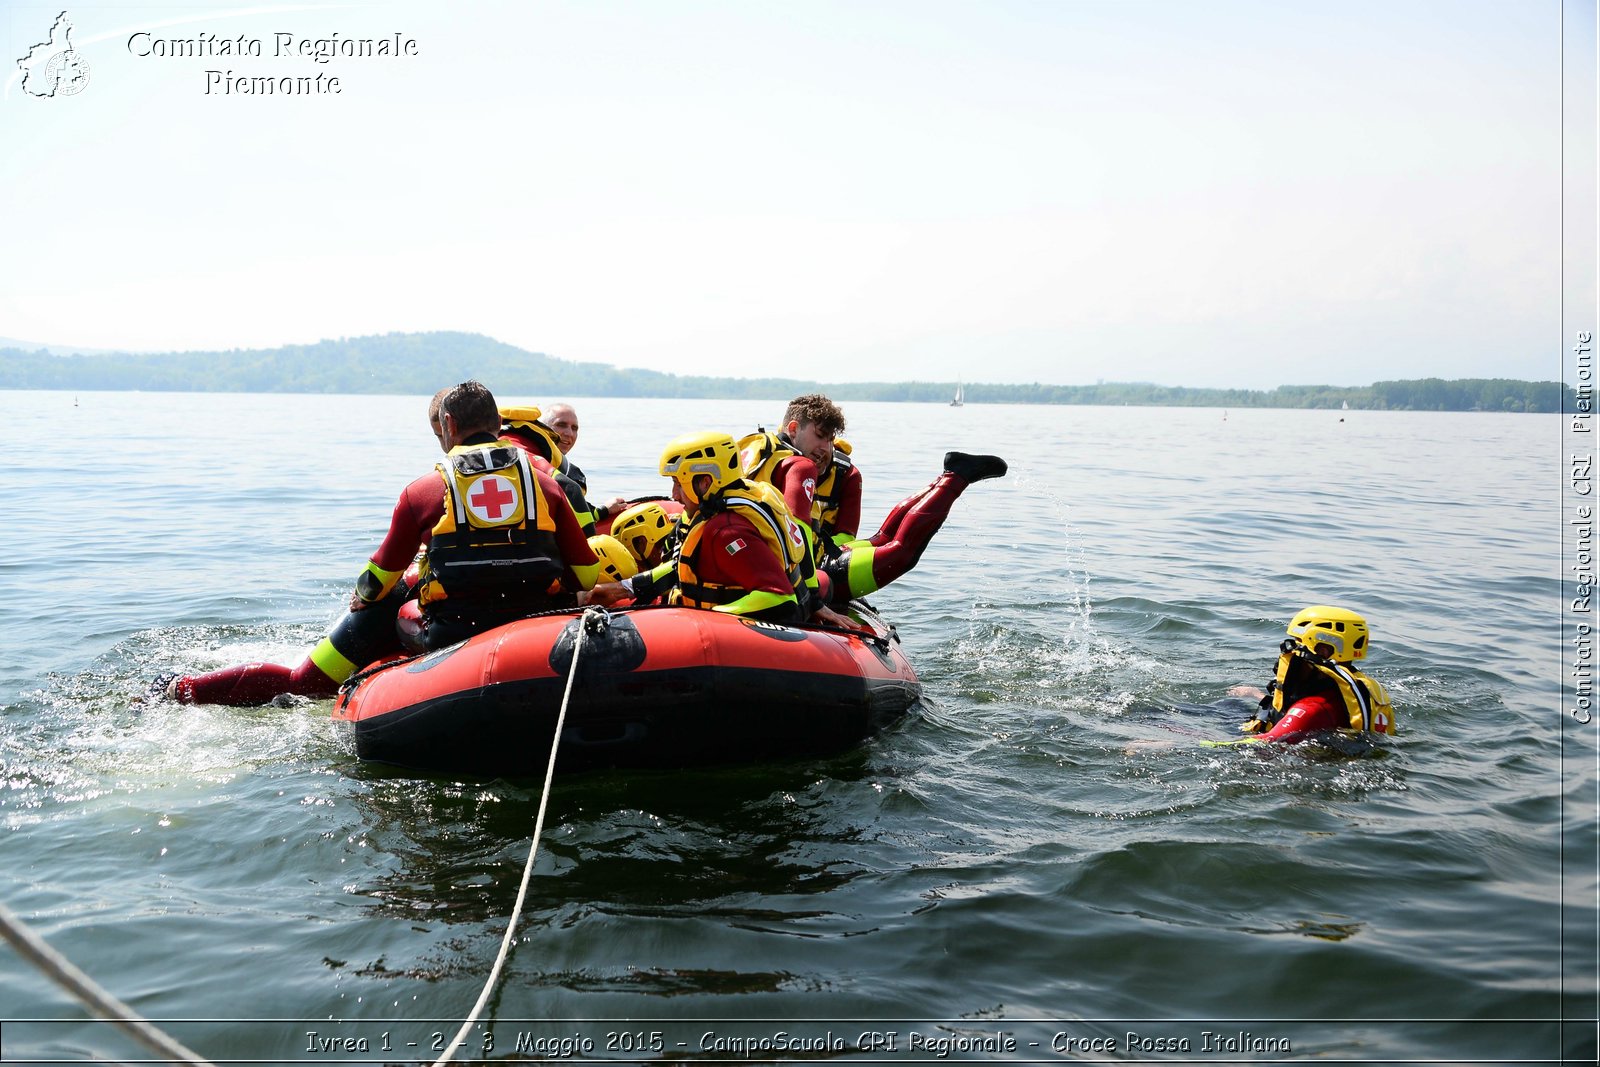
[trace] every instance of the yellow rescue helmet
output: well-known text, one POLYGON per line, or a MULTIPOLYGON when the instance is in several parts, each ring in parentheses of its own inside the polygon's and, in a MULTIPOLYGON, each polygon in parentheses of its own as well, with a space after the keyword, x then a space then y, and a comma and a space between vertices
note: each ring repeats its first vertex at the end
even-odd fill
POLYGON ((602 580, 610 582, 620 582, 635 575, 638 570, 637 562, 625 546, 613 536, 605 534, 597 534, 587 539, 599 563, 602 580))
POLYGON ((1287 628, 1287 634, 1316 656, 1338 663, 1346 664, 1366 658, 1369 632, 1366 620, 1360 615, 1347 609, 1325 605, 1315 605, 1304 609, 1294 616, 1287 628))
POLYGON ((633 554, 636 560, 642 563, 662 540, 672 531, 675 521, 659 501, 644 501, 627 507, 614 518, 610 527, 611 535, 633 554))
POLYGON ((659 473, 677 480, 687 502, 698 505, 703 497, 694 489, 694 480, 701 475, 711 476, 712 482, 704 495, 713 495, 741 476, 739 452, 732 437, 729 433, 714 431, 699 431, 680 436, 669 443, 660 458, 659 473))

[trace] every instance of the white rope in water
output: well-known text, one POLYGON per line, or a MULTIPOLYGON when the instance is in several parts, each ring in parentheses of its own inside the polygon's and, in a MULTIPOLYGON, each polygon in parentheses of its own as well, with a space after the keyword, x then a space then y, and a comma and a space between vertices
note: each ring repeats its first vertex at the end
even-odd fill
MULTIPOLYGON (((215 1067, 211 1063, 161 1031, 105 990, 48 944, 7 907, 0 902, 0 935, 16 949, 19 955, 51 978, 97 1015, 109 1021, 167 1062, 185 1067, 215 1067)), ((597 624, 604 615, 591 608, 581 616, 564 694, 554 731, 544 786, 539 806, 531 845, 519 890, 496 961, 477 1003, 435 1067, 448 1063, 462 1044, 492 994, 510 950, 516 925, 524 905, 548 804, 560 740, 574 682, 578 658, 592 618, 597 624)))
POLYGON ((30 929, 11 911, 0 903, 0 936, 13 945, 21 956, 55 981, 96 1014, 114 1024, 166 1062, 194 1067, 212 1067, 211 1063, 159 1030, 101 987, 30 929))
POLYGON ((509 919, 499 952, 480 996, 463 1024, 434 1066, 438 1067, 449 1062, 464 1042, 498 983, 501 971, 509 955, 517 922, 521 914, 532 873, 543 826, 556 763, 559 744, 575 678, 578 659, 591 618, 601 618, 592 607, 582 616, 574 646, 566 687, 554 730, 544 786, 539 805, 530 849, 513 909, 509 919))

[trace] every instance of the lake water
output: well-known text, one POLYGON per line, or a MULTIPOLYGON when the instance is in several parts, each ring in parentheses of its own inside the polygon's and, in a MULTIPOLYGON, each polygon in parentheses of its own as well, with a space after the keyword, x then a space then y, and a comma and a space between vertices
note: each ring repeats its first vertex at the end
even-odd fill
MULTIPOLYGON (((970 488, 917 570, 872 599, 897 625, 926 686, 925 706, 890 732, 837 759, 704 771, 558 779, 517 945, 470 1048, 495 1060, 575 1050, 580 1058, 852 1059, 1539 1062, 1595 1059, 1596 733, 1564 716, 1563 422, 1555 416, 1350 412, 847 404, 851 440, 866 478, 864 527, 934 476, 946 448, 1005 454, 1011 476, 970 488), (1367 759, 1316 750, 1206 749, 1198 739, 1231 737, 1245 707, 1215 705, 1228 685, 1266 682, 1287 617, 1318 601, 1362 610, 1376 634, 1368 668, 1392 689, 1402 733, 1367 759)), ((322 702, 244 710, 143 703, 148 678, 263 658, 294 664, 334 619, 405 483, 438 458, 419 397, 9 393, 0 432, 6 507, 0 585, 12 622, 0 635, 0 899, 121 999, 214 1061, 412 1063, 433 1059, 434 1034, 452 1035, 479 993, 511 912, 538 802, 539 783, 421 779, 360 764, 322 702)), ((783 403, 589 400, 576 454, 598 496, 659 492, 658 449, 683 429, 771 426, 783 403)), ((0 947, 0 1059, 7 1063, 140 1059, 146 1054, 0 947)))

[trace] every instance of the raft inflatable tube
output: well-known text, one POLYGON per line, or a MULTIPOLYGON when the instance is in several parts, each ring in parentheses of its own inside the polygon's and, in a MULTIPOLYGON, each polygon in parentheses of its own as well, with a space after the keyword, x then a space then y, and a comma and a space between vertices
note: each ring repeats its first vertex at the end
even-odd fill
POLYGON ((333 715, 352 726, 358 758, 424 772, 495 777, 543 777, 580 627, 586 627, 556 761, 561 772, 601 768, 673 768, 828 755, 847 750, 901 717, 920 697, 921 685, 893 629, 865 605, 853 604, 850 612, 870 633, 754 622, 726 613, 677 607, 572 610, 522 619, 420 657, 379 665, 355 675, 340 693, 333 715))

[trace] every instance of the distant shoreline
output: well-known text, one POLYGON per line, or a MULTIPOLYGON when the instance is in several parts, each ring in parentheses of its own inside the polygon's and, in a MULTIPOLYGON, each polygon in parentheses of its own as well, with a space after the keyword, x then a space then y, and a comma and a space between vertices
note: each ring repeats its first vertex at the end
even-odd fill
POLYGON ((1592 391, 1578 391, 1560 382, 1510 379, 1420 379, 1378 382, 1368 386, 1295 385, 1265 390, 1181 387, 1135 382, 1104 382, 1086 386, 985 384, 978 382, 831 383, 794 379, 685 376, 567 361, 527 351, 474 333, 389 333, 271 349, 143 354, 118 352, 64 354, 0 347, 0 389, 19 390, 431 395, 439 386, 475 376, 503 394, 668 399, 778 399, 822 391, 840 401, 950 403, 959 384, 965 404, 1041 404, 1091 406, 1387 410, 1553 413, 1593 410, 1592 391))

